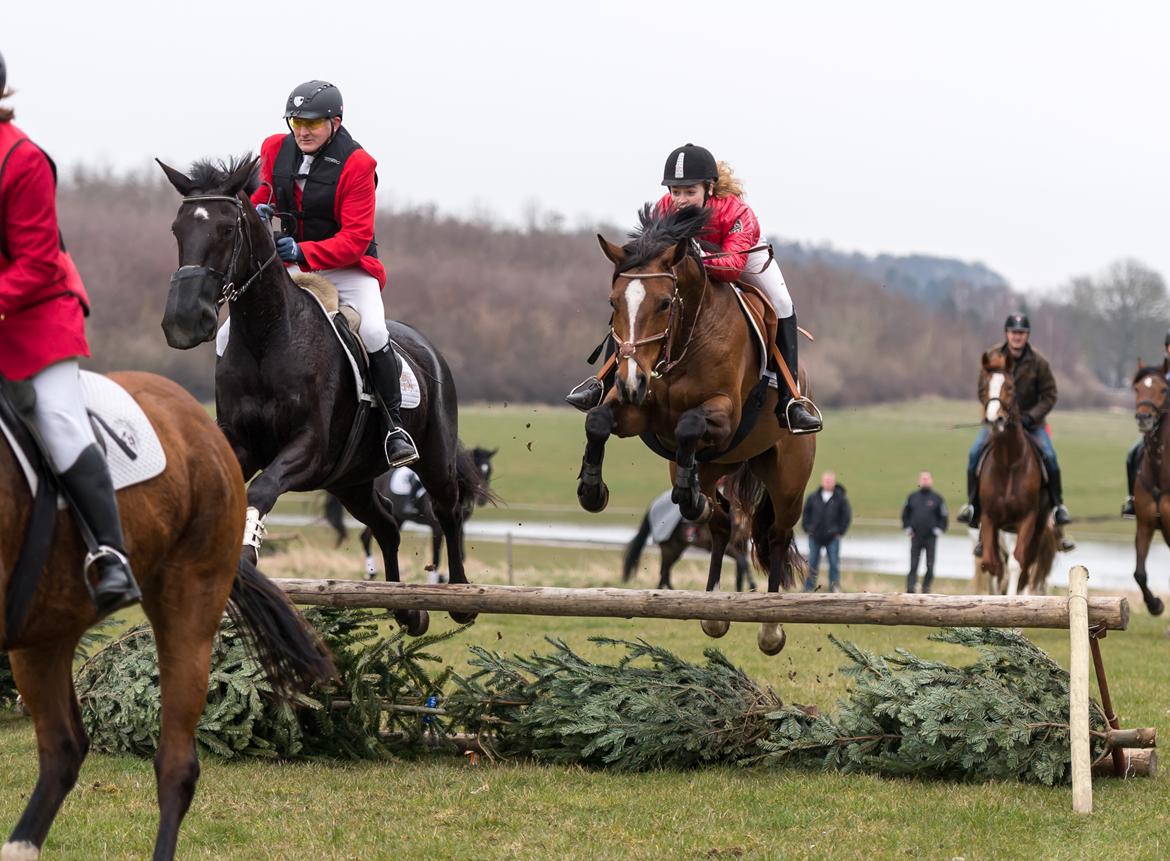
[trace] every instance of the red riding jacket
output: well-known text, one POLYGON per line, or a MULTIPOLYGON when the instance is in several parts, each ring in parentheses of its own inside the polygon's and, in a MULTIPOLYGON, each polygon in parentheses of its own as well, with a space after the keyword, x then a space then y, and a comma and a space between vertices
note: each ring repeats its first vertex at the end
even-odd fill
POLYGON ((83 326, 89 303, 81 277, 61 242, 56 213, 56 179, 51 160, 12 122, 0 122, 0 162, 7 161, 0 178, 0 375, 16 380, 29 378, 46 367, 63 359, 90 356, 83 326))
MULTIPOLYGON (((362 149, 357 149, 346 160, 338 182, 334 204, 334 217, 341 226, 339 231, 329 239, 318 241, 297 241, 306 261, 305 269, 316 270, 358 267, 377 279, 380 287, 384 288, 387 280, 385 268, 378 259, 365 254, 373 238, 376 208, 375 159, 362 149)), ((287 132, 269 136, 262 144, 260 170, 261 185, 251 197, 254 204, 275 204, 271 191, 274 164, 287 132)), ((297 204, 301 204, 302 190, 294 187, 297 204)))
MULTIPOLYGON (((707 229, 699 238, 719 246, 726 254, 707 260, 708 275, 714 280, 733 282, 739 279, 747 264, 747 250, 759 244, 761 231, 756 216, 750 207, 738 196, 710 197, 705 205, 711 213, 707 229)), ((673 205, 669 192, 661 198, 656 205, 657 212, 668 212, 673 205)))

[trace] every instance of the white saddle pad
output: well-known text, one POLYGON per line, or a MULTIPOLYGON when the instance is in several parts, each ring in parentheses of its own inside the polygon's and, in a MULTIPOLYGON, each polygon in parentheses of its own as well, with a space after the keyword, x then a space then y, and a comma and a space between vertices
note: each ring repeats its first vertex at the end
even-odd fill
MULTIPOLYGON (((114 381, 102 375, 83 370, 80 374, 82 391, 87 409, 94 417, 95 432, 104 448, 115 490, 141 483, 162 473, 166 467, 166 455, 156 432, 143 410, 128 392, 114 381)), ((10 429, 0 419, 0 429, 20 463, 31 491, 35 494, 38 484, 38 477, 17 445, 10 429)))
MULTIPOLYGON (((399 356, 401 371, 400 378, 401 400, 401 408, 410 409, 418 407, 420 403, 420 387, 416 376, 410 363, 399 346, 392 342, 395 353, 399 356)), ((333 325, 334 314, 329 311, 314 292, 299 284, 298 285, 307 295, 311 296, 326 317, 348 360, 355 379, 355 387, 359 395, 359 402, 373 403, 372 397, 362 394, 364 383, 356 357, 352 356, 341 336, 333 325)))
POLYGON ((652 538, 658 545, 668 541, 683 519, 680 509, 671 499, 672 490, 667 490, 659 496, 651 503, 649 511, 652 538))

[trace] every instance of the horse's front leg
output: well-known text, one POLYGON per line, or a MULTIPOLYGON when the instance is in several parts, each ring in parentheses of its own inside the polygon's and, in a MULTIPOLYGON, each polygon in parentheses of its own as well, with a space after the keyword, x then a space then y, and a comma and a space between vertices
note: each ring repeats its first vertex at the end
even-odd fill
POLYGON ((613 390, 604 402, 587 413, 585 422, 586 446, 582 461, 577 492, 579 503, 584 510, 594 513, 602 512, 608 504, 609 490, 602 477, 602 465, 607 441, 616 429, 618 403, 613 390))
POLYGON ((323 470, 324 447, 316 435, 306 435, 292 440, 263 470, 249 485, 247 495, 248 505, 244 536, 244 552, 255 564, 258 560, 258 554, 265 530, 263 522, 281 494, 294 487, 307 486, 308 482, 323 470))
POLYGON ((672 500, 678 505, 684 518, 696 522, 703 522, 711 515, 712 505, 710 497, 701 490, 696 462, 696 450, 700 442, 705 442, 717 449, 721 448, 730 437, 732 424, 731 420, 732 406, 730 399, 724 396, 718 396, 705 402, 701 406, 688 410, 681 415, 675 429, 677 447, 673 480, 672 500))
POLYGON ((1137 519, 1135 538, 1135 552, 1136 556, 1134 578, 1142 593, 1143 599, 1151 615, 1161 615, 1164 610, 1164 602, 1149 589, 1146 567, 1146 563, 1154 530, 1154 519, 1148 516, 1143 516, 1146 512, 1139 508, 1137 519))
POLYGON ((989 579, 990 590, 992 594, 1003 594, 1003 565, 999 553, 998 533, 988 514, 983 513, 980 524, 980 540, 982 544, 983 552, 981 564, 989 579))

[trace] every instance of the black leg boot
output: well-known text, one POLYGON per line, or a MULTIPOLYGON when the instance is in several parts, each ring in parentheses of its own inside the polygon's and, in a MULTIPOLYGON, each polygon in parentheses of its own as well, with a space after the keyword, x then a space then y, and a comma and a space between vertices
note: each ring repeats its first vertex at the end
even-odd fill
POLYGON ((978 497, 978 477, 975 470, 969 469, 967 473, 967 504, 962 507, 955 518, 960 522, 972 528, 978 528, 981 515, 978 497))
MULTIPOLYGON (((612 387, 616 373, 616 366, 600 378, 595 375, 588 377, 573 388, 565 397, 565 401, 575 408, 583 412, 587 412, 600 404, 608 390, 612 387)), ((599 351, 604 350, 604 361, 608 361, 615 351, 615 347, 612 336, 607 336, 603 343, 594 352, 589 361, 595 361, 599 351)))
MULTIPOLYGON (((782 374, 778 382, 778 398, 776 414, 782 427, 786 428, 795 434, 816 433, 823 429, 823 422, 820 415, 809 409, 811 402, 795 393, 789 391, 782 374)), ((798 355, 798 340, 799 336, 796 314, 780 320, 777 329, 777 347, 794 380, 798 379, 799 374, 798 355)))
POLYGON ((1122 517, 1129 518, 1135 517, 1134 502, 1134 495, 1137 471, 1140 459, 1144 451, 1144 440, 1135 446, 1127 453, 1126 464, 1127 488, 1128 494, 1121 511, 1122 517))
POLYGON ((1050 471, 1048 477, 1048 487, 1050 498, 1053 508, 1054 521, 1057 526, 1067 526, 1071 521, 1070 515, 1062 500, 1062 476, 1058 468, 1050 471))
POLYGON ((385 454, 390 467, 395 468, 408 465, 417 461, 419 457, 414 441, 403 427, 400 414, 401 400, 400 378, 401 370, 399 359, 391 344, 387 343, 384 348, 370 354, 370 377, 387 421, 387 435, 385 441, 385 454))
POLYGON ((120 609, 141 601, 141 594, 131 572, 127 557, 115 494, 104 456, 96 445, 89 445, 69 469, 60 474, 60 479, 75 509, 75 516, 79 516, 89 528, 100 547, 86 558, 85 575, 93 565, 98 572, 98 581, 93 593, 99 620, 120 609))

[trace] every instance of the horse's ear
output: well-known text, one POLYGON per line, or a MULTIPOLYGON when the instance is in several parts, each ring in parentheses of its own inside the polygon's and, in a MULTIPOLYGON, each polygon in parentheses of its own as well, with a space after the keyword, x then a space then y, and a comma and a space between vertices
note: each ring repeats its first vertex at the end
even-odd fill
POLYGON ((488 452, 487 451, 486 457, 489 459, 495 456, 499 452, 499 447, 492 449, 488 452))
POLYGON ((676 245, 671 262, 672 267, 678 266, 686 257, 689 251, 690 245, 690 240, 683 240, 676 245))
POLYGON ((601 234, 597 234, 597 238, 602 251, 609 260, 616 265, 620 265, 624 261, 626 256, 622 247, 608 241, 601 234))
POLYGON ((990 351, 987 351, 982 354, 981 363, 983 370, 986 371, 989 369, 990 363, 990 351))
POLYGON ((228 178, 225 184, 228 194, 234 195, 246 190, 257 168, 259 157, 244 158, 228 178))
POLYGON ((194 184, 192 180, 180 171, 169 166, 157 158, 155 159, 168 179, 178 192, 184 197, 189 196, 194 189, 194 184))

